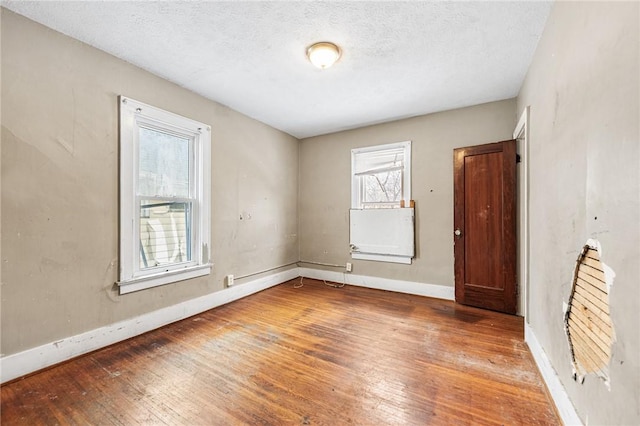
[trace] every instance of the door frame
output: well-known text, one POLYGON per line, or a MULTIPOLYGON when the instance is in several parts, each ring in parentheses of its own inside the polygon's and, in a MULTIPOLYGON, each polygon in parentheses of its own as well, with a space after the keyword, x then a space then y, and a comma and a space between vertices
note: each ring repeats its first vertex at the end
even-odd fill
MULTIPOLYGON (((518 292, 520 288, 517 277, 519 271, 518 264, 518 212, 517 184, 517 140, 510 139, 502 141, 458 148, 454 148, 454 276, 455 302, 487 309, 495 310, 513 315, 518 315, 519 296, 518 292), (502 186, 500 196, 502 208, 501 236, 502 240, 502 256, 508 253, 508 258, 502 258, 501 277, 503 294, 509 294, 508 298, 503 295, 500 301, 504 303, 501 307, 495 306, 491 307, 491 301, 498 300, 491 296, 491 292, 479 295, 486 298, 483 303, 477 303, 467 300, 466 267, 466 245, 465 236, 467 232, 465 219, 467 210, 466 201, 464 157, 500 153, 502 186), (510 226, 505 227, 505 220, 510 226), (458 240, 462 234, 462 241, 458 240)), ((471 294, 471 298, 478 296, 478 291, 474 290, 471 294)))
POLYGON ((518 195, 517 203, 518 213, 517 217, 518 235, 517 250, 518 272, 518 285, 519 289, 518 304, 518 314, 524 317, 526 323, 530 323, 529 318, 530 311, 529 306, 529 255, 530 251, 529 240, 530 233, 529 224, 529 165, 530 127, 529 123, 530 113, 530 106, 526 106, 523 111, 513 132, 513 137, 516 141, 516 150, 520 157, 520 172, 516 171, 518 179, 517 187, 518 195))

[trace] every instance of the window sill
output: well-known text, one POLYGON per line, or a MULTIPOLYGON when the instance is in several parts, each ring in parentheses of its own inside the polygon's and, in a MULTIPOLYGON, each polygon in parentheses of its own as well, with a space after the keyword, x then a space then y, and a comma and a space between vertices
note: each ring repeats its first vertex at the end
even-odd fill
POLYGON ((363 253, 359 253, 351 252, 352 259, 363 260, 377 261, 394 263, 407 264, 412 264, 412 257, 405 256, 389 255, 371 254, 363 253))
POLYGON ((121 295, 149 288, 159 286, 189 279, 210 274, 213 265, 209 263, 208 264, 193 266, 188 268, 139 277, 134 278, 117 282, 116 283, 119 287, 119 294, 121 295))

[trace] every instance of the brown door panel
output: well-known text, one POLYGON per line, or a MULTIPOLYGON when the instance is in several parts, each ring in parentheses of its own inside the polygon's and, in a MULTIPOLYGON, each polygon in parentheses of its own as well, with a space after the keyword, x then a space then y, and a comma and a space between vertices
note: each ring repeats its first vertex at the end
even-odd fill
POLYGON ((455 293, 457 302, 474 306, 515 314, 517 306, 516 265, 516 192, 516 162, 515 141, 504 141, 472 147, 454 149, 454 217, 455 293))

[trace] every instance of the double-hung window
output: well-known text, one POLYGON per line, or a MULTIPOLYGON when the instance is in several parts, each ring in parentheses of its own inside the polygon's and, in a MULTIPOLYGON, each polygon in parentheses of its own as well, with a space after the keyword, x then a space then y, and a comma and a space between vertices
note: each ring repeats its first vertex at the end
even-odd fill
POLYGON ((211 128, 207 125, 131 99, 120 96, 120 271, 118 284, 121 294, 208 274, 211 270, 210 255, 210 156, 211 128))
POLYGON ((410 201, 411 197, 410 179, 411 173, 411 141, 354 149, 352 149, 352 208, 357 209, 382 208, 400 208, 402 200, 410 201))

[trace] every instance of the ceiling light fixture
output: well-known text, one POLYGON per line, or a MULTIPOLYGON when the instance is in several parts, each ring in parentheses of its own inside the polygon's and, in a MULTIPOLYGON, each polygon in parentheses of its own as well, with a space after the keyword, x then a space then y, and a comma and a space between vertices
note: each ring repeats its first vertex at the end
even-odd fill
POLYGON ((307 50, 307 56, 312 64, 321 69, 327 68, 333 65, 341 56, 341 50, 336 44, 329 42, 319 42, 310 46, 307 50))

